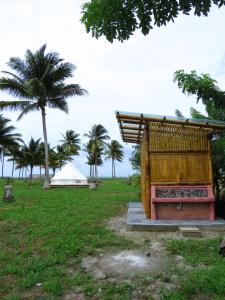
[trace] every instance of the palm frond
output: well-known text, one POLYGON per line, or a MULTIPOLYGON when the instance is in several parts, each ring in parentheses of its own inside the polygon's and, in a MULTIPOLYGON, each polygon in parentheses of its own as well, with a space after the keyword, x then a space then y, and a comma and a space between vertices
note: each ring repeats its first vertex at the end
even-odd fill
POLYGON ((15 74, 11 72, 7 71, 2 71, 2 73, 9 75, 13 77, 14 77, 15 81, 16 80, 21 84, 23 84, 24 81, 18 76, 15 74))
POLYGON ((8 63, 7 63, 10 68, 15 71, 19 78, 21 78, 23 80, 27 80, 29 77, 29 75, 27 71, 27 66, 25 62, 21 59, 17 57, 13 57, 11 58, 10 59, 8 63))
POLYGON ((73 64, 65 62, 64 63, 56 64, 51 64, 51 67, 49 71, 49 76, 45 78, 49 83, 62 83, 64 80, 73 76, 73 72, 76 67, 73 64))
POLYGON ((19 110, 23 110, 29 105, 33 102, 29 101, 0 101, 0 110, 8 109, 9 110, 14 111, 19 110))
POLYGON ((23 117, 24 116, 28 113, 30 112, 39 110, 39 108, 37 104, 38 103, 31 103, 31 104, 24 108, 20 115, 19 115, 17 119, 18 121, 22 119, 23 117))
POLYGON ((14 97, 26 98, 30 99, 31 98, 29 94, 28 95, 24 89, 23 83, 22 85, 21 82, 14 78, 9 78, 3 77, 1 78, 0 79, 0 90, 1 90, 8 93, 14 97))
POLYGON ((49 108, 58 109, 66 113, 68 113, 68 105, 66 101, 62 98, 54 98, 56 99, 51 99, 51 101, 47 101, 47 105, 49 108))
POLYGON ((63 95, 65 97, 76 96, 74 95, 80 96, 82 96, 89 93, 84 89, 81 88, 79 84, 71 84, 64 86, 61 90, 61 95, 63 95))

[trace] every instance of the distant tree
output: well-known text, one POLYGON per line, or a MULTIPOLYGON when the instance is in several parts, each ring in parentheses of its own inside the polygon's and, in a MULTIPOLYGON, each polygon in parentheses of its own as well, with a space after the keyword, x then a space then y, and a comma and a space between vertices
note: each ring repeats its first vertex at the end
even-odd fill
POLYGON ((65 84, 65 80, 72 77, 74 68, 72 64, 65 62, 61 59, 57 53, 53 52, 45 53, 46 44, 34 53, 29 50, 26 51, 25 60, 15 57, 10 58, 8 65, 12 70, 13 72, 4 71, 5 74, 9 76, 0 78, 0 90, 7 92, 14 97, 20 98, 24 100, 10 101, 0 101, 0 109, 20 110, 22 112, 17 119, 21 119, 24 115, 33 111, 41 111, 42 120, 43 134, 45 146, 45 178, 44 187, 49 188, 49 162, 47 133, 46 116, 46 107, 62 110, 61 111, 68 113, 68 106, 66 100, 69 97, 76 95, 80 96, 87 92, 77 84, 65 84))
POLYGON ((190 116, 194 119, 206 119, 211 117, 204 115, 195 109, 196 108, 191 107, 190 110, 190 116))
MULTIPOLYGON (((11 177, 14 178, 14 172, 16 160, 16 157, 18 153, 20 150, 21 145, 18 143, 17 143, 14 145, 9 147, 8 150, 8 158, 7 160, 12 162, 12 168, 11 177)), ((23 142, 22 139, 21 142, 23 142)))
POLYGON ((109 132, 100 124, 96 125, 93 125, 91 129, 88 134, 84 134, 84 136, 97 143, 101 145, 104 145, 105 141, 110 139, 109 135, 107 133, 109 132))
POLYGON ((61 168, 67 161, 71 161, 72 160, 70 156, 70 154, 67 150, 63 145, 57 145, 56 147, 56 151, 59 163, 59 167, 61 170, 61 168))
POLYGON ((195 16, 207 16, 213 4, 219 8, 225 5, 225 0, 213 0, 203 1, 191 0, 181 1, 175 0, 171 1, 157 0, 91 0, 84 3, 82 7, 82 16, 81 21, 85 26, 87 32, 91 32, 93 37, 98 38, 104 35, 108 41, 113 42, 113 40, 117 39, 122 42, 129 39, 135 30, 140 29, 143 34, 146 35, 156 26, 160 27, 170 22, 174 22, 174 19, 179 16, 179 14, 189 15, 192 10, 195 16))
POLYGON ((183 115, 180 110, 176 109, 175 112, 176 117, 179 118, 183 118, 183 115))
POLYGON ((104 147, 106 145, 106 141, 110 139, 110 138, 107 133, 108 133, 106 129, 100 124, 96 125, 93 125, 91 129, 88 134, 84 134, 85 137, 89 138, 89 141, 86 145, 85 150, 88 154, 88 164, 90 165, 90 169, 91 177, 97 177, 97 167, 101 165, 102 165, 103 162, 101 157, 103 153, 104 147))
POLYGON ((98 145, 99 144, 93 141, 94 140, 89 140, 87 144, 84 145, 84 151, 87 152, 87 163, 90 167, 90 178, 97 178, 97 167, 102 165, 103 163, 102 156, 104 148, 98 145))
POLYGON ((23 178, 23 176, 24 170, 28 170, 28 167, 29 165, 27 161, 26 153, 22 151, 21 150, 22 146, 21 145, 18 152, 17 150, 14 154, 14 157, 13 157, 15 161, 16 169, 19 170, 19 179, 23 178))
POLYGON ((29 182, 32 183, 33 167, 36 166, 40 165, 41 161, 41 157, 40 138, 36 140, 31 137, 31 138, 28 144, 24 144, 21 148, 22 155, 25 159, 28 166, 29 164, 30 168, 30 178, 29 182))
POLYGON ((5 156, 9 154, 9 150, 13 148, 13 147, 17 145, 18 141, 22 140, 20 139, 21 135, 18 133, 14 133, 15 127, 11 125, 9 125, 10 121, 10 119, 8 119, 0 115, 0 158, 2 165, 2 179, 4 175, 4 166, 5 156))
POLYGON ((132 155, 130 159, 131 163, 133 169, 137 171, 140 171, 141 161, 141 148, 139 144, 134 146, 133 147, 134 151, 133 149, 132 155))
POLYGON ((116 178, 115 165, 115 161, 121 162, 122 161, 124 156, 123 151, 123 146, 116 140, 112 140, 111 142, 106 144, 105 153, 106 160, 107 159, 111 159, 112 161, 112 178, 116 178))
POLYGON ((65 134, 66 135, 62 134, 63 138, 63 140, 59 141, 63 143, 62 145, 70 155, 71 156, 75 155, 79 155, 80 145, 79 145, 80 143, 79 134, 75 133, 75 131, 73 130, 67 130, 65 134))
POLYGON ((61 162, 59 158, 59 153, 57 151, 56 152, 54 148, 50 148, 52 149, 49 149, 49 167, 52 168, 53 172, 53 177, 55 174, 56 169, 61 167, 60 162, 61 162))

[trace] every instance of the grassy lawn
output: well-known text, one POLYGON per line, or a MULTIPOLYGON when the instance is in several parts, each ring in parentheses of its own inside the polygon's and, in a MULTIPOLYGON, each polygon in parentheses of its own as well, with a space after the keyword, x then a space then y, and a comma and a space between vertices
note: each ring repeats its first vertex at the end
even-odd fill
MULTIPOLYGON (((138 197, 138 191, 136 187, 124 184, 121 179, 103 181, 95 192, 88 189, 58 189, 42 190, 40 182, 35 183, 29 187, 27 183, 16 181, 12 184, 16 201, 9 204, 0 203, 0 299, 14 300, 25 299, 61 299, 71 291, 79 291, 88 299, 119 299, 123 300, 130 299, 152 299, 146 289, 154 278, 149 277, 137 278, 131 283, 124 281, 112 283, 95 279, 81 268, 81 261, 84 256, 97 254, 102 251, 124 249, 134 249, 139 247, 135 242, 120 236, 106 228, 105 224, 108 218, 122 214, 126 209, 127 201, 136 201, 138 197)), ((220 300, 225 299, 225 260, 218 255, 218 248, 221 238, 207 239, 197 241, 187 240, 170 240, 165 242, 171 257, 172 262, 175 255, 182 255, 189 264, 193 267, 191 271, 178 269, 173 265, 172 269, 168 270, 168 274, 159 275, 160 280, 170 281, 170 276, 173 272, 178 278, 179 284, 177 289, 172 291, 167 289, 161 290, 161 299, 180 300, 192 299, 199 300, 220 300)), ((3 187, 5 182, 1 181, 0 186, 3 195, 3 187)))
POLYGON ((218 254, 218 250, 222 237, 212 239, 196 240, 172 240, 167 243, 168 249, 172 255, 182 255, 185 259, 193 268, 193 269, 188 272, 182 272, 182 270, 177 271, 177 273, 180 278, 180 288, 176 291, 164 291, 163 294, 162 299, 177 300, 184 300, 188 299, 193 300, 225 300, 225 259, 218 254))
MULTIPOLYGON (((81 286, 85 294, 92 296, 99 288, 99 284, 92 278, 80 269, 80 263, 83 256, 95 253, 96 249, 109 248, 125 248, 134 247, 133 243, 116 235, 106 228, 104 223, 109 217, 122 212, 125 208, 128 200, 136 200, 138 196, 136 188, 125 184, 120 180, 115 181, 109 180, 103 182, 95 192, 88 189, 54 189, 43 191, 39 182, 35 183, 29 188, 26 183, 17 181, 12 184, 16 201, 13 203, 0 205, 0 283, 0 299, 36 299, 56 299, 75 286, 81 286), (72 277, 66 270, 71 265, 77 269, 72 277), (37 283, 43 283, 40 288, 35 287, 37 283)), ((1 191, 5 182, 1 182, 1 191)), ((106 293, 110 287, 105 286, 106 293)))

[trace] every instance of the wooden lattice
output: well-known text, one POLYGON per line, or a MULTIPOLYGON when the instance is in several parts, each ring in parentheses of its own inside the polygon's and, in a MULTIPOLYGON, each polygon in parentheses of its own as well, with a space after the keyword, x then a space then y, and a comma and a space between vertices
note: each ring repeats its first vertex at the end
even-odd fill
POLYGON ((208 140, 207 135, 209 131, 205 128, 193 127, 183 126, 185 125, 166 124, 157 122, 149 122, 149 147, 151 152, 173 152, 188 151, 186 152, 193 151, 208 151, 208 140))

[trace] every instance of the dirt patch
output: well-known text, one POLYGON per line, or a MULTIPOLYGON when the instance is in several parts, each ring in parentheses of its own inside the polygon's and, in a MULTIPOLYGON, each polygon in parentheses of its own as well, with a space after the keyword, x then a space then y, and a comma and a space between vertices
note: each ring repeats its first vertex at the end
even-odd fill
POLYGON ((61 299, 64 300, 84 300, 86 299, 83 293, 75 292, 69 292, 63 296, 62 297, 61 299))
POLYGON ((85 257, 82 262, 82 266, 86 271, 91 272, 96 279, 104 279, 114 277, 118 279, 124 279, 131 278, 147 273, 157 273, 161 271, 166 267, 167 263, 167 256, 163 253, 147 253, 147 256, 143 251, 137 250, 127 250, 114 253, 104 253, 97 257, 85 257))

